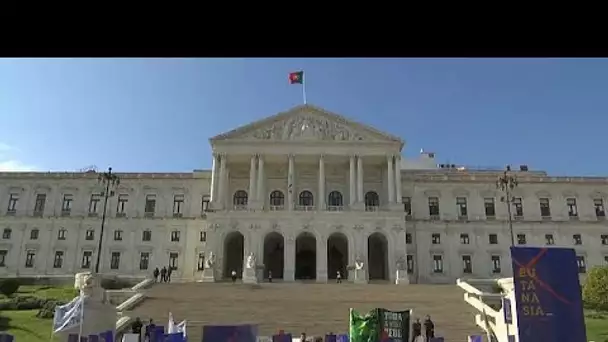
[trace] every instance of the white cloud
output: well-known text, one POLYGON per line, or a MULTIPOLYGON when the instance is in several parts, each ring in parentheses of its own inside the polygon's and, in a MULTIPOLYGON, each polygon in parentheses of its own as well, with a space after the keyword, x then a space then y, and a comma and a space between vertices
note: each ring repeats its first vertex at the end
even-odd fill
POLYGON ((0 171, 35 171, 37 168, 31 165, 29 165, 18 160, 15 155, 19 153, 19 149, 6 143, 0 142, 0 171))
POLYGON ((38 169, 32 165, 28 165, 17 160, 0 160, 0 172, 5 172, 26 171, 35 171, 38 169))

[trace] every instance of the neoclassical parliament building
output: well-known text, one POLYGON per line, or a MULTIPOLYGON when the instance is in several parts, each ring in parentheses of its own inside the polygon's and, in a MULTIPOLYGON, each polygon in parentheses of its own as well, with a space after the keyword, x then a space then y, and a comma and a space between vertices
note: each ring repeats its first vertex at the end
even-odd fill
MULTIPOLYGON (((109 192, 101 254, 101 273, 134 278, 148 276, 155 267, 174 267, 173 279, 199 281, 209 255, 213 251, 217 278, 226 278, 234 269, 240 276, 249 253, 254 253, 266 276, 270 270, 274 279, 326 282, 336 277, 337 271, 352 280, 355 261, 363 262, 368 280, 395 281, 397 269, 407 272, 410 283, 452 283, 459 277, 485 278, 510 276, 511 270, 509 251, 511 240, 505 195, 495 184, 503 170, 482 170, 438 163, 433 153, 423 152, 414 161, 401 158, 404 140, 311 105, 303 105, 211 138, 213 157, 212 169, 181 173, 116 173, 121 182, 109 192)), ((104 186, 98 182, 99 172, 0 172, 0 277, 59 277, 94 269, 97 256, 104 203, 104 186)), ((576 249, 581 275, 591 266, 608 263, 608 224, 605 220, 605 204, 608 194, 608 178, 599 177, 555 177, 523 167, 514 167, 511 173, 520 183, 513 189, 511 208, 515 244, 533 246, 567 246, 576 249)))

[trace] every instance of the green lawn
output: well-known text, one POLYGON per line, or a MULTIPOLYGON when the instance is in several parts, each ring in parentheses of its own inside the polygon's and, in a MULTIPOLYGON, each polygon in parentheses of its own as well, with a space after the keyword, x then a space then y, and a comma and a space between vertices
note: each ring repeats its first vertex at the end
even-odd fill
POLYGON ((591 311, 586 311, 585 316, 587 334, 587 338, 589 341, 602 342, 608 342, 608 313, 599 313, 591 311))
MULTIPOLYGON (((36 342, 41 341, 48 342, 51 335, 52 319, 42 319, 35 317, 39 310, 4 310, 0 316, 0 331, 6 331, 15 336, 17 342, 36 342)), ((46 286, 20 286, 19 291, 13 296, 31 296, 39 298, 61 300, 66 302, 72 299, 77 295, 77 291, 71 286, 60 287, 46 286)), ((9 300, 6 296, 0 295, 0 302, 9 300)))

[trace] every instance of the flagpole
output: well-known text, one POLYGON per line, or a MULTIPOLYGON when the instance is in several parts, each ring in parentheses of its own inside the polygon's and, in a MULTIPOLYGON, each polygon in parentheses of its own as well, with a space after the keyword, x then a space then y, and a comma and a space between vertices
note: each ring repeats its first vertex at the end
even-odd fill
POLYGON ((303 79, 302 86, 303 102, 305 104, 307 104, 306 91, 306 81, 307 80, 303 79))
POLYGON ((80 292, 81 308, 80 320, 79 333, 79 342, 81 341, 83 331, 84 315, 84 292, 81 288, 80 292))

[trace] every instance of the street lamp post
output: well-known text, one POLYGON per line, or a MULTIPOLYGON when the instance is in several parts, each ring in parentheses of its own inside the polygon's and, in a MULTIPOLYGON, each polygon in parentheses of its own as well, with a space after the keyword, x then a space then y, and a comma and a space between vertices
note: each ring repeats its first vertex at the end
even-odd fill
POLYGON ((511 174, 511 170, 510 166, 507 166, 503 174, 497 179, 496 184, 497 189, 498 189, 505 193, 505 196, 501 197, 501 202, 506 202, 508 213, 508 222, 511 239, 511 246, 515 246, 515 241, 513 229, 512 215, 512 211, 511 207, 513 199, 512 197, 512 191, 518 184, 517 178, 511 174))
POLYGON ((103 238, 107 207, 109 197, 114 196, 114 191, 110 191, 110 187, 114 188, 119 185, 120 181, 119 177, 115 174, 112 173, 112 169, 113 168, 109 167, 107 172, 99 175, 98 180, 99 183, 105 185, 105 190, 103 193, 104 201, 101 224, 100 234, 99 238, 97 255, 95 269, 95 273, 99 275, 99 271, 101 259, 103 238))

